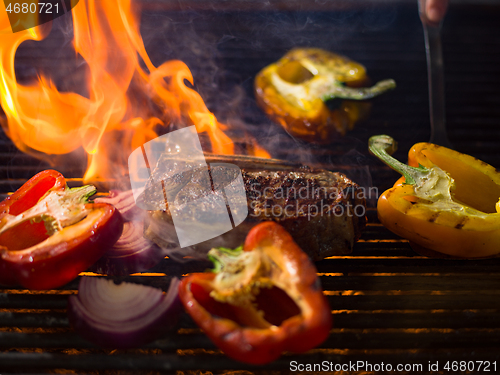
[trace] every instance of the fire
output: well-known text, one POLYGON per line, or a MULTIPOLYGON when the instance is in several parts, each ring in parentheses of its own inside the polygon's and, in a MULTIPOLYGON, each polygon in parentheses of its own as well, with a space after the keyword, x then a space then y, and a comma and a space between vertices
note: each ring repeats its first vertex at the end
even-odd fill
MULTIPOLYGON (((116 150, 121 150, 125 159, 131 151, 157 136, 157 129, 165 129, 172 124, 185 125, 196 125, 198 133, 208 135, 213 153, 234 154, 234 144, 227 134, 228 126, 219 122, 209 110, 198 93, 186 85, 185 80, 193 84, 193 77, 188 67, 181 61, 167 61, 157 68, 153 65, 146 51, 139 29, 139 13, 130 0, 107 1, 83 0, 73 10, 74 39, 73 44, 76 53, 83 57, 88 66, 87 97, 71 92, 59 92, 54 83, 41 75, 37 81, 25 86, 17 82, 14 67, 15 53, 20 44, 27 40, 41 41, 48 34, 47 27, 41 26, 15 33, 11 33, 3 2, 0 1, 0 103, 7 116, 7 123, 1 123, 6 133, 20 150, 31 153, 49 155, 70 153, 82 147, 88 155, 88 168, 84 179, 109 178, 116 169, 111 160, 116 157, 116 150), (153 115, 150 110, 134 102, 138 94, 155 103, 159 110, 153 115)), ((263 157, 270 157, 255 141, 250 141, 249 153, 263 157)))

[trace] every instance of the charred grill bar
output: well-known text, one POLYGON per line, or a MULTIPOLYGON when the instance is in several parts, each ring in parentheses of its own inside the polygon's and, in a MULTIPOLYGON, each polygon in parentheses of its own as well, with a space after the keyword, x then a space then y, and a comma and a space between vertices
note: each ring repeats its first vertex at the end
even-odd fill
MULTIPOLYGON (((365 361, 371 363, 422 364, 424 372, 429 361, 443 365, 448 361, 496 361, 500 368, 500 298, 500 263, 498 259, 469 261, 425 258, 413 252, 407 242, 396 237, 377 222, 375 209, 368 210, 368 225, 351 255, 326 259, 316 263, 334 316, 334 329, 326 342, 317 349, 304 355, 286 355, 266 367, 253 367, 235 362, 222 355, 185 314, 177 332, 137 350, 121 351, 101 350, 82 339, 69 327, 65 309, 68 295, 76 292, 78 279, 58 290, 36 293, 18 288, 0 289, 0 373, 68 371, 106 373, 110 370, 127 370, 133 374, 195 370, 223 372, 246 369, 259 373, 269 370, 289 371, 292 360, 302 363, 365 361)), ((142 21, 146 43, 154 62, 179 57, 191 68, 200 91, 210 107, 223 118, 233 116, 237 110, 261 141, 280 140, 275 157, 288 156, 286 150, 299 147, 276 126, 270 134, 269 123, 252 99, 252 78, 264 66, 277 59, 293 45, 310 45, 340 52, 364 64, 373 81, 393 77, 399 85, 395 91, 374 100, 370 118, 357 126, 346 138, 334 146, 308 148, 306 156, 321 166, 344 172, 356 182, 365 175, 364 165, 369 165, 372 181, 362 181, 383 190, 392 185, 398 176, 367 155, 367 139, 372 134, 389 133, 400 142, 399 160, 404 160, 406 151, 414 142, 429 139, 429 128, 424 41, 415 1, 375 2, 358 8, 327 9, 329 2, 318 8, 292 10, 282 4, 270 9, 213 9, 195 1, 177 3, 176 9, 167 9, 162 1, 143 0, 146 6, 142 21), (232 107, 226 104, 237 88, 243 88, 242 96, 232 107)), ((500 6, 483 2, 474 4, 457 1, 451 7, 443 27, 443 39, 446 81, 446 106, 449 136, 458 151, 471 154, 500 168, 500 112, 497 105, 500 95, 500 28, 498 21, 500 6)), ((4 134, 0 134, 0 198, 17 189, 30 177, 49 166, 18 151, 4 134)), ((29 41, 17 52, 18 75, 27 79, 33 75, 33 65, 54 73, 61 59, 75 59, 63 49, 56 58, 49 48, 64 44, 64 35, 56 32, 52 39, 41 42, 43 47, 29 41)), ((202 262, 180 264, 166 259, 147 274, 130 276, 126 279, 166 288, 171 277, 207 268, 202 262)), ((59 168, 78 185, 83 172, 60 164, 59 168)))

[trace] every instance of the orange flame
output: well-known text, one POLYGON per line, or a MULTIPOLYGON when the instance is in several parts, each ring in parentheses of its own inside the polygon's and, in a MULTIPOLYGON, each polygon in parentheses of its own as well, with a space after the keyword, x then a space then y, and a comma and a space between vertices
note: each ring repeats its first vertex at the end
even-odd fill
MULTIPOLYGON (((38 81, 24 87, 17 82, 14 70, 15 53, 20 44, 27 40, 42 40, 47 34, 41 26, 13 34, 10 29, 3 2, 0 0, 0 103, 7 116, 7 124, 2 124, 6 133, 20 150, 27 152, 39 152, 47 154, 67 154, 82 147, 90 157, 84 180, 90 180, 99 177, 110 177, 112 167, 109 160, 118 147, 129 152, 157 136, 155 129, 173 122, 188 125, 195 124, 199 133, 208 134, 214 153, 234 154, 233 142, 226 134, 227 126, 218 122, 214 114, 209 111, 200 95, 185 84, 185 79, 193 85, 193 77, 189 69, 182 61, 172 60, 155 67, 147 54, 139 29, 138 12, 132 5, 132 0, 105 1, 99 0, 82 0, 73 10, 74 38, 74 49, 88 63, 88 98, 75 93, 60 93, 51 81, 41 75, 38 81), (156 103, 163 113, 161 119, 146 112, 144 108, 131 102, 131 87, 156 103), (118 138, 127 144, 116 145, 118 138), (110 141, 115 143, 114 149, 109 147, 110 141), (140 66, 141 59, 147 70, 140 66)), ((253 155, 270 157, 255 141, 250 141, 253 155)))

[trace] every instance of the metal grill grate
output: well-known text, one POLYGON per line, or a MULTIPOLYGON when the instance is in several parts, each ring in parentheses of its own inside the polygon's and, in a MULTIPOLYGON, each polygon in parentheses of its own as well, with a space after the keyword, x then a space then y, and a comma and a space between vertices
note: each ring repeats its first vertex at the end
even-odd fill
MULTIPOLYGON (((498 348, 500 344, 500 323, 498 319, 500 280, 500 260, 468 261, 430 259, 416 255, 406 242, 397 238, 375 221, 375 211, 369 211, 370 223, 362 239, 356 246, 352 256, 330 258, 317 263, 322 284, 331 306, 335 324, 330 336, 318 349, 303 355, 285 355, 279 360, 265 367, 253 367, 232 361, 220 354, 207 337, 203 335, 187 315, 183 316, 178 331, 172 335, 156 341, 139 350, 109 351, 99 349, 82 339, 69 327, 65 312, 68 294, 76 293, 78 279, 56 291, 33 293, 20 289, 3 290, 0 295, 0 366, 5 370, 71 369, 76 370, 201 370, 216 371, 245 369, 252 370, 288 370, 292 359, 302 363, 319 363, 324 360, 339 363, 361 360, 373 363, 418 363, 427 365, 428 361, 465 360, 499 360, 498 348)), ((171 276, 206 268, 206 264, 190 263, 181 266, 166 259, 152 271, 161 271, 165 275, 145 276, 129 276, 126 280, 166 287, 171 276)))
MULTIPOLYGON (((415 363, 427 366, 428 362, 465 360, 496 361, 500 367, 500 291, 500 259, 467 261, 425 258, 413 252, 407 242, 396 237, 377 222, 375 209, 369 209, 369 226, 351 256, 329 258, 316 264, 334 316, 334 328, 326 342, 317 349, 302 355, 287 355, 265 367, 254 367, 235 362, 222 355, 185 315, 176 333, 136 350, 110 351, 97 348, 77 336, 68 325, 65 310, 68 295, 76 292, 78 279, 58 290, 36 293, 21 289, 0 289, 0 372, 44 372, 112 373, 117 369, 136 374, 198 370, 221 373, 244 369, 259 373, 276 370, 288 371, 292 359, 302 363, 319 363, 324 360, 341 364, 361 360, 373 363, 415 363)), ((170 58, 181 58, 191 67, 199 90, 217 114, 230 119, 237 112, 263 142, 271 138, 281 140, 277 157, 288 154, 284 150, 298 148, 279 128, 271 126, 252 100, 252 77, 265 65, 277 59, 293 45, 313 45, 343 53, 363 63, 374 80, 392 77, 399 83, 397 90, 375 100, 370 118, 339 143, 329 147, 308 148, 308 155, 327 167, 359 173, 359 166, 345 166, 343 154, 355 149, 361 165, 369 165, 374 186, 382 190, 392 185, 398 176, 368 156, 365 141, 374 133, 391 133, 400 141, 400 150, 396 156, 403 160, 410 145, 429 138, 425 55, 422 32, 415 2, 390 2, 368 6, 362 9, 281 11, 274 9, 251 11, 176 10, 172 11, 146 10, 143 15, 143 33, 153 61, 160 62, 170 58), (229 101, 238 89, 242 89, 241 101, 229 101)), ((458 150, 474 155, 500 168, 500 112, 497 104, 500 98, 500 26, 497 21, 500 14, 500 6, 472 6, 453 3, 443 29, 447 103, 447 117, 451 140, 458 150)), ((21 186, 25 180, 49 165, 18 152, 5 135, 0 134, 0 199, 21 186)), ((45 53, 34 43, 25 43, 18 52, 18 75, 27 80, 33 73, 32 66, 38 65, 49 71, 57 70, 57 61, 64 57, 71 61, 71 55, 45 53)), ((206 264, 190 263, 182 265, 166 260, 152 270, 156 275, 129 276, 129 280, 167 288, 171 276, 204 269, 206 264)), ((44 49, 64 44, 63 33, 56 33, 51 40, 44 41, 44 49)), ((75 185, 81 174, 70 172, 75 185)), ((63 172, 70 166, 58 165, 63 172)), ((159 1, 146 1, 152 7, 159 1)))

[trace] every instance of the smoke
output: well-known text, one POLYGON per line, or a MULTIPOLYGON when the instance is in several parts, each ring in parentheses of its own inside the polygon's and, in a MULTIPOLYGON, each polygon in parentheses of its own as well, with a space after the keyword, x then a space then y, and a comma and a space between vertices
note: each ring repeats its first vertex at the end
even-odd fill
MULTIPOLYGON (((369 207, 375 207, 378 199, 378 189, 374 187, 369 166, 368 156, 355 149, 352 149, 344 155, 340 156, 337 165, 339 170, 346 174, 351 179, 359 185, 365 193, 366 202, 369 207)), ((335 165, 335 161, 332 159, 332 165, 335 165)), ((362 147, 366 147, 366 145, 362 145, 362 147)))
MULTIPOLYGON (((242 129, 272 147, 267 149, 279 150, 281 154, 297 159, 294 153, 277 147, 280 140, 289 137, 285 131, 266 117, 255 103, 253 88, 253 80, 258 71, 281 57, 293 47, 316 47, 346 55, 362 63, 366 53, 351 42, 365 33, 387 30, 397 17, 396 7, 365 2, 360 6, 352 2, 344 2, 340 5, 327 5, 320 2, 306 5, 296 2, 282 6, 293 10, 277 10, 276 5, 268 1, 252 2, 251 10, 244 2, 196 5, 197 9, 186 9, 187 5, 180 2, 176 11, 142 11, 141 31, 148 52, 156 65, 170 59, 179 59, 185 62, 193 73, 195 89, 200 93, 209 108, 221 122, 229 124, 237 139, 242 129), (309 9, 320 9, 323 11, 313 11, 309 9)), ((305 163, 313 159, 308 151, 303 151, 305 163)), ((297 141, 295 145, 301 150, 309 148, 297 141)))

